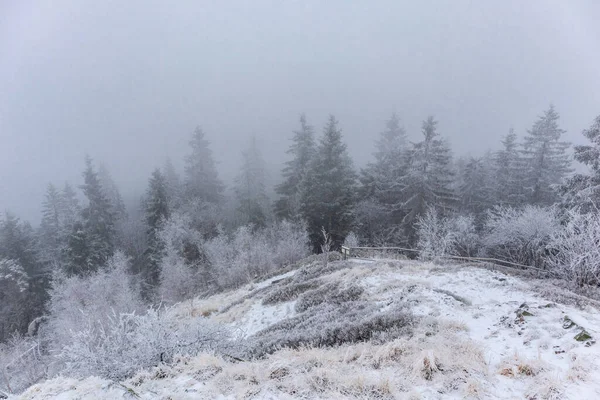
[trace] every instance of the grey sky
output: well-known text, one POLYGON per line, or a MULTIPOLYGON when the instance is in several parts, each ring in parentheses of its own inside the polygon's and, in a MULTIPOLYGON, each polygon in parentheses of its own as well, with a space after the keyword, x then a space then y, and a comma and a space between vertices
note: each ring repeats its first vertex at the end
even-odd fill
POLYGON ((580 133, 600 111, 600 4, 596 1, 539 0, 535 1, 401 1, 397 0, 333 1, 106 1, 56 0, 48 1, 0 0, 0 209, 9 209, 28 219, 37 220, 47 182, 80 184, 85 152, 108 166, 125 196, 141 195, 153 167, 162 165, 167 155, 180 167, 189 136, 198 123, 206 130, 226 181, 235 174, 247 136, 255 134, 263 145, 268 164, 278 170, 299 114, 304 111, 319 133, 328 113, 336 114, 358 166, 369 160, 374 139, 393 110, 400 115, 412 138, 417 138, 421 120, 433 113, 439 121, 439 131, 450 140, 456 153, 478 153, 496 145, 511 125, 521 135, 552 101, 556 106, 569 139, 581 143, 580 133))

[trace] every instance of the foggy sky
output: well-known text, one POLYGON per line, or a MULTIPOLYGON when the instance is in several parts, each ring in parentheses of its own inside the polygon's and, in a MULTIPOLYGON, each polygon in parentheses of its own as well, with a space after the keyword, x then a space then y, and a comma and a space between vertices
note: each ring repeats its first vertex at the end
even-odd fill
POLYGON ((222 178, 229 183, 240 163, 240 152, 250 135, 256 135, 270 168, 278 172, 293 129, 298 126, 298 115, 304 111, 319 134, 328 114, 336 114, 357 167, 370 160, 374 140, 393 111, 399 114, 412 139, 418 140, 421 121, 432 113, 439 121, 439 132, 450 140, 456 155, 477 154, 497 145, 511 125, 520 136, 551 102, 555 104, 569 140, 582 143, 581 133, 600 111, 600 4, 595 0, 481 1, 318 0, 302 1, 104 1, 62 0, 44 1, 0 0, 0 210, 9 209, 24 218, 37 221, 47 182, 81 184, 85 153, 108 166, 125 198, 138 197, 144 192, 150 172, 169 156, 180 169, 194 127, 201 124, 212 144, 222 178))

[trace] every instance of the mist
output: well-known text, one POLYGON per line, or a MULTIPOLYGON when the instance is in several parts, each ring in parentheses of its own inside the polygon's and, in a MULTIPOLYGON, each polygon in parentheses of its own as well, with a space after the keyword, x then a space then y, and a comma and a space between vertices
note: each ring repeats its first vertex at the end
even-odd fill
POLYGON ((240 168, 241 152, 252 135, 259 140, 272 182, 276 183, 293 130, 297 128, 299 114, 304 113, 319 135, 330 113, 336 115, 355 163, 359 168, 372 158, 373 144, 392 112, 397 112, 411 139, 419 139, 421 121, 431 114, 439 121, 438 131, 449 140, 456 155, 478 154, 495 147, 512 126, 520 137, 551 102, 556 106, 567 141, 581 142, 581 132, 596 116, 600 102, 599 3, 592 1, 501 1, 492 2, 448 1, 407 3, 392 1, 251 1, 207 2, 101 1, 5 1, 0 4, 0 207, 27 219, 37 222, 48 182, 81 184, 86 153, 108 167, 125 198, 136 200, 143 194, 152 169, 163 165, 168 156, 181 171, 190 136, 197 125, 203 128, 213 150, 221 178, 228 184, 240 168))

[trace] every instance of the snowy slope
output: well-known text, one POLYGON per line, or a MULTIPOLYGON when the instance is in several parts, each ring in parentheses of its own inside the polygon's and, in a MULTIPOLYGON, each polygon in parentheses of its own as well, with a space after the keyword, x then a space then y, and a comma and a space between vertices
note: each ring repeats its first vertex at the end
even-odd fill
MULTIPOLYGON (((594 344, 594 338, 600 337, 600 318, 598 310, 588 305, 583 307, 555 302, 566 296, 539 295, 539 283, 476 267, 458 266, 442 266, 406 261, 354 261, 338 261, 339 267, 317 277, 319 284, 357 285, 363 288, 361 299, 376 304, 383 311, 402 304, 417 317, 411 334, 386 341, 351 343, 332 348, 282 349, 260 360, 240 362, 207 354, 196 357, 181 357, 176 364, 142 372, 125 382, 115 383, 96 378, 81 380, 58 378, 36 385, 19 398, 27 399, 112 399, 125 397, 149 399, 248 398, 260 399, 339 398, 460 399, 464 398, 533 399, 600 399, 600 344, 594 344), (574 338, 584 330, 591 338, 580 341, 574 338)), ((202 315, 229 326, 241 338, 251 338, 262 329, 299 314, 295 307, 299 297, 264 305, 265 298, 294 279, 298 279, 303 271, 293 272, 230 292, 177 305, 181 318, 198 318, 202 315)))

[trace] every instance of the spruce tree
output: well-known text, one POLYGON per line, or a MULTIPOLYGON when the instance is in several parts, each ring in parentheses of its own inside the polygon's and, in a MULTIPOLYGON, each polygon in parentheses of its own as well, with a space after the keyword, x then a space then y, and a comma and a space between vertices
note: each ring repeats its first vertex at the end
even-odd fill
POLYGON ((375 161, 370 163, 361 171, 360 180, 361 186, 359 193, 362 199, 357 216, 357 222, 366 241, 370 243, 382 240, 387 243, 397 243, 398 229, 404 215, 402 207, 402 195, 406 183, 405 178, 407 166, 407 135, 396 114, 393 114, 386 124, 386 128, 381 134, 376 143, 375 161))
POLYGON ((148 243, 145 255, 146 262, 144 274, 144 282, 151 288, 156 288, 159 282, 160 272, 159 267, 163 254, 164 245, 161 241, 158 234, 164 223, 168 220, 170 215, 167 183, 165 178, 159 169, 155 169, 150 179, 144 206, 145 210, 145 219, 147 227, 147 239, 148 243))
POLYGON ((589 168, 589 172, 585 174, 579 173, 569 178, 561 188, 562 200, 562 204, 567 208, 577 208, 586 213, 591 211, 598 212, 600 209, 600 115, 596 117, 591 126, 583 131, 583 135, 590 141, 590 145, 579 145, 574 147, 574 159, 585 165, 589 168))
POLYGON ((266 174, 265 163, 259 148, 257 146, 255 138, 253 136, 249 148, 242 152, 242 163, 241 170, 235 181, 235 186, 234 190, 238 204, 239 223, 243 225, 250 224, 257 228, 266 226, 269 216, 269 201, 266 191, 266 174))
POLYGON ((524 204, 526 200, 523 185, 524 174, 523 161, 519 149, 519 145, 517 141, 517 136, 511 127, 508 134, 501 141, 503 148, 495 153, 493 158, 496 180, 495 191, 496 203, 500 205, 511 206, 515 207, 524 204))
POLYGON ((419 216, 423 215, 429 207, 433 206, 445 213, 455 209, 457 204, 457 199, 452 186, 453 182, 452 159, 451 151, 445 140, 439 138, 437 130, 437 121, 431 116, 422 123, 422 132, 424 139, 420 142, 413 144, 408 157, 408 166, 403 193, 403 207, 405 215, 402 221, 402 227, 405 235, 404 239, 408 245, 414 245, 416 241, 416 231, 414 225, 419 216))
POLYGON ((309 236, 315 252, 320 252, 322 241, 322 228, 330 235, 333 242, 333 249, 339 248, 352 227, 354 220, 356 174, 354 170, 352 161, 342 140, 342 133, 335 118, 332 114, 326 125, 310 167, 302 183, 301 208, 303 217, 307 223, 309 236))
POLYGON ((524 140, 522 152, 527 172, 525 183, 529 203, 537 205, 550 205, 557 200, 557 189, 571 171, 570 157, 567 153, 570 143, 561 141, 561 136, 566 132, 558 126, 559 115, 552 105, 539 118, 528 132, 524 140))
POLYGON ((462 171, 461 184, 459 188, 460 198, 460 208, 465 213, 472 213, 479 220, 483 217, 484 211, 492 206, 493 198, 493 188, 491 185, 491 175, 492 171, 490 171, 491 163, 485 163, 489 156, 485 160, 481 158, 470 158, 465 165, 462 171))
POLYGON ((104 195, 109 201, 115 222, 124 220, 128 217, 126 207, 118 187, 114 181, 108 169, 102 164, 98 167, 98 176, 104 195))
POLYGON ((186 158, 185 171, 185 183, 186 201, 191 202, 198 201, 216 204, 219 204, 223 199, 224 186, 218 177, 218 173, 213 158, 211 149, 209 147, 209 142, 205 139, 205 135, 201 128, 197 127, 190 142, 191 154, 186 158))
POLYGON ((164 178, 166 186, 167 196, 169 200, 169 208, 172 210, 178 209, 182 204, 183 199, 182 196, 183 196, 181 179, 177 171, 170 158, 167 158, 161 172, 164 178))
POLYGON ((275 190, 281 197, 275 202, 275 213, 279 218, 284 219, 296 220, 300 218, 300 184, 307 172, 311 161, 315 152, 314 129, 306 122, 306 117, 303 113, 300 118, 300 130, 294 131, 294 135, 292 139, 292 144, 286 153, 291 155, 292 159, 288 161, 282 171, 283 182, 276 186, 275 190))
POLYGON ((75 224, 70 236, 68 253, 70 254, 68 270, 83 274, 90 271, 94 271, 105 264, 112 255, 115 247, 115 220, 110 201, 106 196, 97 173, 93 167, 91 158, 86 157, 86 167, 83 174, 84 178, 84 183, 81 187, 88 203, 81 213, 82 224, 75 224))
POLYGON ((59 266, 62 262, 63 253, 66 247, 66 233, 64 229, 65 218, 63 212, 65 208, 64 204, 64 199, 62 195, 53 184, 48 184, 45 197, 42 206, 42 218, 40 226, 40 246, 42 262, 52 266, 59 266))

